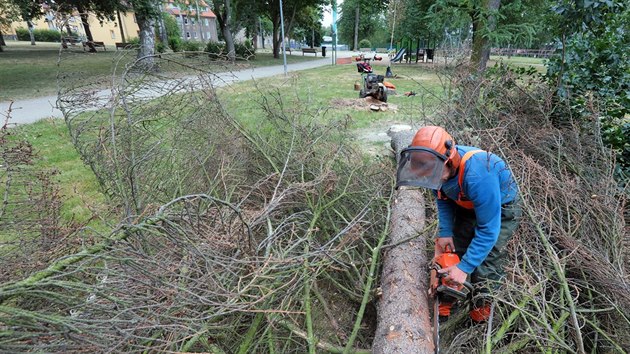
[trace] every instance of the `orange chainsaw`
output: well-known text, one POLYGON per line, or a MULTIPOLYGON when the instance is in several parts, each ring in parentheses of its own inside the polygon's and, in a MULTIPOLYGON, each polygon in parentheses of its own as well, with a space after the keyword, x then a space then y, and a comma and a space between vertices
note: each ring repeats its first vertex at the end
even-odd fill
POLYGON ((429 295, 434 298, 433 329, 433 333, 435 349, 435 353, 439 354, 439 316, 449 316, 453 302, 466 300, 472 292, 473 288, 469 281, 462 284, 458 284, 446 281, 446 274, 439 273, 438 270, 457 265, 460 261, 459 257, 452 251, 450 246, 446 246, 445 251, 435 259, 434 263, 430 267, 430 282, 429 295))

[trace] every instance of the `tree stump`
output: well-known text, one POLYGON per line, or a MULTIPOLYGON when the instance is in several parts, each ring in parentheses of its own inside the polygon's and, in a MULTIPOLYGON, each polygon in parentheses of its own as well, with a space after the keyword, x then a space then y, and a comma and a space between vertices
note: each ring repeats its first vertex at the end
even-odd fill
MULTIPOLYGON (((394 204, 392 208, 391 230, 388 244, 393 245, 385 251, 383 258, 383 269, 381 279, 382 294, 377 305, 377 327, 372 349, 374 353, 434 353, 434 347, 427 290, 428 286, 426 243, 426 236, 408 240, 423 230, 425 223, 425 214, 424 199, 420 190, 402 189, 395 192, 394 204)), ((413 134, 411 131, 395 133, 390 131, 392 143, 398 161, 399 151, 408 145, 413 134)))

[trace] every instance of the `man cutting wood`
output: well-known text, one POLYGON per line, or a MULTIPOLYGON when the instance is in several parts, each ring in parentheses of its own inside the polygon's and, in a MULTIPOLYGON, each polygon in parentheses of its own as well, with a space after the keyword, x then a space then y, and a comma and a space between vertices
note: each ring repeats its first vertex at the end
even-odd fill
MULTIPOLYGON (((453 250, 461 260, 458 264, 439 270, 444 276, 447 282, 462 284, 468 279, 474 285, 473 306, 470 312, 471 319, 476 322, 482 322, 489 318, 491 311, 491 300, 492 292, 499 288, 505 275, 503 268, 507 255, 505 248, 518 226, 518 220, 521 214, 516 183, 508 166, 499 156, 474 147, 456 145, 454 139, 443 128, 435 126, 426 126, 417 131, 410 146, 402 151, 397 176, 397 186, 409 186, 429 188, 435 191, 439 225, 437 237, 435 241, 435 258, 448 250, 453 250)), ((441 317, 445 319, 450 315, 452 303, 441 301, 439 312, 441 317)))

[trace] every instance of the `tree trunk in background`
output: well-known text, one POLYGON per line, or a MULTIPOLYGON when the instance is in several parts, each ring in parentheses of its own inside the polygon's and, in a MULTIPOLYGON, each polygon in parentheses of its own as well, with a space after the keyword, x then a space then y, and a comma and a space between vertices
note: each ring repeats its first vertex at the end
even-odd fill
POLYGON ((278 59, 279 57, 279 51, 280 41, 279 36, 280 28, 280 19, 278 14, 278 17, 276 21, 274 21, 273 31, 272 38, 272 46, 273 54, 274 58, 278 59))
POLYGON ((77 8, 77 11, 81 12, 81 19, 81 23, 83 23, 83 29, 85 32, 85 37, 86 37, 88 41, 92 42, 94 41, 94 37, 92 37, 92 32, 90 29, 90 24, 88 21, 89 15, 85 13, 82 13, 82 11, 77 8))
POLYGON ((6 46, 6 43, 3 36, 3 34, 0 30, 0 50, 2 50, 1 46, 6 46))
POLYGON ((29 33, 31 44, 32 45, 36 45, 34 36, 34 32, 33 25, 31 21, 27 21, 26 20, 29 33))
POLYGON ((123 24, 121 18, 120 11, 118 10, 116 11, 121 37, 121 41, 123 44, 126 43, 125 35, 124 33, 123 24))
POLYGON ((215 13, 220 29, 225 41, 228 54, 229 61, 234 62, 236 57, 233 36, 231 30, 231 0, 215 0, 213 1, 215 13))
POLYGON ((138 59, 142 59, 142 62, 147 68, 152 69, 154 65, 155 43, 155 20, 153 19, 146 18, 143 16, 136 14, 137 21, 140 31, 139 35, 140 43, 139 51, 137 57, 138 59))
POLYGON ((357 51, 359 48, 358 44, 358 40, 359 20, 359 7, 357 6, 355 14, 355 20, 354 37, 353 50, 357 51))
MULTIPOLYGON (((395 197, 392 208, 390 237, 388 243, 396 246, 384 251, 381 279, 382 294, 377 304, 377 327, 371 352, 378 354, 396 353, 423 354, 434 353, 434 347, 427 291, 428 287, 428 277, 427 266, 429 261, 426 250, 426 237, 421 237, 404 242, 423 230, 425 222, 425 205, 422 192, 416 189, 403 189, 395 192, 395 197)), ((409 130, 392 136, 392 145, 398 158, 400 150, 407 147, 414 134, 409 130)))
POLYGON ((490 55, 490 43, 487 37, 487 33, 492 32, 496 26, 496 18, 495 14, 500 7, 500 0, 484 0, 482 4, 482 10, 474 12, 470 14, 472 20, 473 30, 473 38, 471 60, 471 66, 480 72, 485 71, 490 55))
POLYGON ((254 30, 252 34, 253 46, 255 52, 258 48, 258 44, 257 42, 258 40, 259 22, 259 18, 257 15, 256 18, 254 22, 254 30))
POLYGON ((159 37, 161 42, 167 47, 168 47, 168 35, 166 31, 165 22, 164 24, 163 10, 162 5, 159 5, 160 15, 157 21, 159 32, 159 37))

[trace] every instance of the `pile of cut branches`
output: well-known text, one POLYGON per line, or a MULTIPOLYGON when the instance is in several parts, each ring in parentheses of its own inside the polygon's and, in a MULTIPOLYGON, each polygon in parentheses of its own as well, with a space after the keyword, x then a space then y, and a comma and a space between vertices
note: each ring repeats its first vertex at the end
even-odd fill
POLYGON ((522 225, 508 248, 512 259, 509 264, 507 284, 497 296, 497 307, 490 327, 455 328, 462 323, 449 325, 455 334, 451 343, 442 343, 452 353, 481 349, 487 352, 542 352, 551 349, 566 352, 623 352, 630 349, 630 281, 629 267, 630 245, 627 224, 628 191, 613 178, 614 156, 601 142, 596 109, 589 117, 574 117, 556 99, 547 82, 536 76, 498 65, 483 79, 470 76, 469 71, 456 72, 451 76, 455 94, 445 124, 459 144, 477 146, 497 154, 506 159, 517 179, 524 208, 522 225))
MULTIPOLYGON (((124 221, 103 241, 52 262, 49 267, 22 280, 0 285, 0 331, 0 351, 15 352, 29 350, 48 352, 104 351, 143 352, 148 350, 180 352, 274 352, 359 351, 370 346, 374 329, 370 309, 381 249, 388 229, 392 176, 392 161, 368 161, 352 147, 344 119, 321 123, 323 111, 304 111, 298 97, 288 99, 273 91, 260 92, 260 105, 266 114, 256 122, 241 122, 223 109, 216 91, 218 73, 202 69, 183 77, 166 77, 170 71, 137 72, 131 63, 107 99, 95 99, 68 85, 59 97, 76 146, 114 202, 122 206, 124 221), (153 90, 161 90, 159 99, 146 99, 153 90)), ((163 56, 158 62, 162 68, 173 63, 163 56)), ((180 61, 176 65, 195 67, 180 61)))

